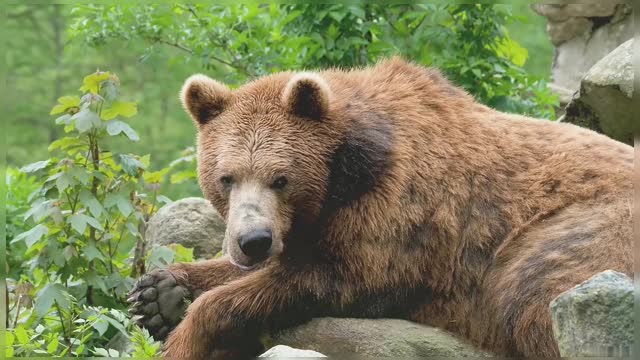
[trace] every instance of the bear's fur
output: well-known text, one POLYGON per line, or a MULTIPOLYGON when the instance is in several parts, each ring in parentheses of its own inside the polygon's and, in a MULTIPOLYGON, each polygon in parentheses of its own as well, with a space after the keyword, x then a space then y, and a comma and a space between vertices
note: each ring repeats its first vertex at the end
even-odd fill
POLYGON ((260 78, 234 91, 201 75, 190 79, 183 90, 183 102, 198 127, 199 178, 204 193, 224 217, 228 217, 229 195, 219 183, 220 166, 242 167, 245 176, 266 177, 283 172, 289 175, 288 191, 279 201, 277 212, 282 230, 281 249, 253 271, 241 271, 226 258, 195 264, 179 264, 168 269, 193 291, 206 291, 191 304, 186 316, 169 337, 164 349, 169 357, 252 356, 258 349, 250 346, 261 332, 294 325, 318 316, 397 317, 441 327, 497 354, 515 356, 559 356, 553 337, 548 306, 552 298, 601 271, 611 269, 632 275, 632 194, 633 148, 577 126, 498 112, 478 103, 435 71, 394 58, 369 68, 297 74, 286 72, 260 78))

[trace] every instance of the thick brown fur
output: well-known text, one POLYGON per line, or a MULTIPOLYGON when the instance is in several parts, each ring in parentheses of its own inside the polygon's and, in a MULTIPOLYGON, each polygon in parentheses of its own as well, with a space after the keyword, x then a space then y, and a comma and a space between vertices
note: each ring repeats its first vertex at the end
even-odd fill
MULTIPOLYGON (((198 265, 182 264, 168 270, 179 271, 185 282, 206 291, 192 303, 186 316, 166 342, 167 357, 252 356, 258 350, 241 346, 261 332, 297 324, 315 316, 337 316, 398 317, 438 326, 467 338, 479 346, 505 356, 559 356, 552 334, 548 304, 555 296, 603 270, 611 269, 632 275, 632 148, 596 133, 572 125, 502 113, 482 105, 434 71, 394 58, 370 68, 347 71, 332 70, 315 73, 329 86, 330 102, 314 101, 322 116, 309 120, 291 111, 292 105, 281 98, 294 73, 281 73, 259 79, 229 94, 219 117, 198 122, 199 178, 204 194, 225 217, 229 201, 218 181, 220 168, 233 162, 265 178, 281 171, 290 175, 286 218, 288 223, 283 250, 250 272, 234 271, 225 258, 198 265), (364 190, 349 187, 351 176, 364 190)), ((315 91, 324 91, 322 83, 315 91)))

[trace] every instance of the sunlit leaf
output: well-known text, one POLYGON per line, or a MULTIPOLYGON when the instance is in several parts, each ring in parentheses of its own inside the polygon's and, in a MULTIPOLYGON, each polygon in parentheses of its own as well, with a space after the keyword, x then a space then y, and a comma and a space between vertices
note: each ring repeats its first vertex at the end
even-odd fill
POLYGON ((50 354, 55 355, 55 353, 59 345, 59 341, 57 337, 54 337, 51 342, 47 345, 47 352, 50 354))
POLYGON ((19 344, 28 344, 30 341, 29 335, 23 326, 19 326, 14 329, 14 334, 19 344))
POLYGON ((101 118, 104 120, 110 120, 118 116, 130 117, 134 116, 137 112, 137 106, 135 102, 127 102, 115 101, 107 108, 102 109, 101 114, 101 118))
POLYGON ((100 83, 108 79, 110 75, 108 72, 99 72, 99 71, 92 74, 85 76, 82 87, 81 86, 79 90, 83 92, 89 92, 97 95, 100 87, 100 83))
MULTIPOLYGON (((53 141, 50 145, 48 149, 50 151, 57 150, 55 149, 65 150, 72 147, 75 147, 84 145, 84 141, 82 139, 75 137, 63 137, 63 138, 53 141)), ((70 115, 69 118, 71 117, 70 115)))

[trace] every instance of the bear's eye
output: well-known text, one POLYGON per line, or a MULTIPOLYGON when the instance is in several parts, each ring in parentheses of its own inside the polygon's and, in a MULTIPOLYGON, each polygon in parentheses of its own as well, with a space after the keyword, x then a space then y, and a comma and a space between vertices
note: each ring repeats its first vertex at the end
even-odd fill
POLYGON ((288 181, 286 177, 282 176, 280 176, 271 184, 271 188, 273 189, 280 190, 284 188, 287 185, 288 181))
POLYGON ((232 184, 233 182, 233 177, 228 175, 224 176, 223 176, 219 178, 220 183, 224 185, 224 186, 228 186, 232 184))

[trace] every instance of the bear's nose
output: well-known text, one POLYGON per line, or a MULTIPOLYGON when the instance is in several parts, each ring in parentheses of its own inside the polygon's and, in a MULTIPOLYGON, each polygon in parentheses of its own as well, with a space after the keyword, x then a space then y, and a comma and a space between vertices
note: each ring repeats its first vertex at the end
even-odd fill
POLYGON ((240 237, 239 242, 240 248, 245 255, 251 258, 261 258, 266 256, 271 246, 272 242, 272 234, 270 230, 257 230, 248 233, 240 237))

